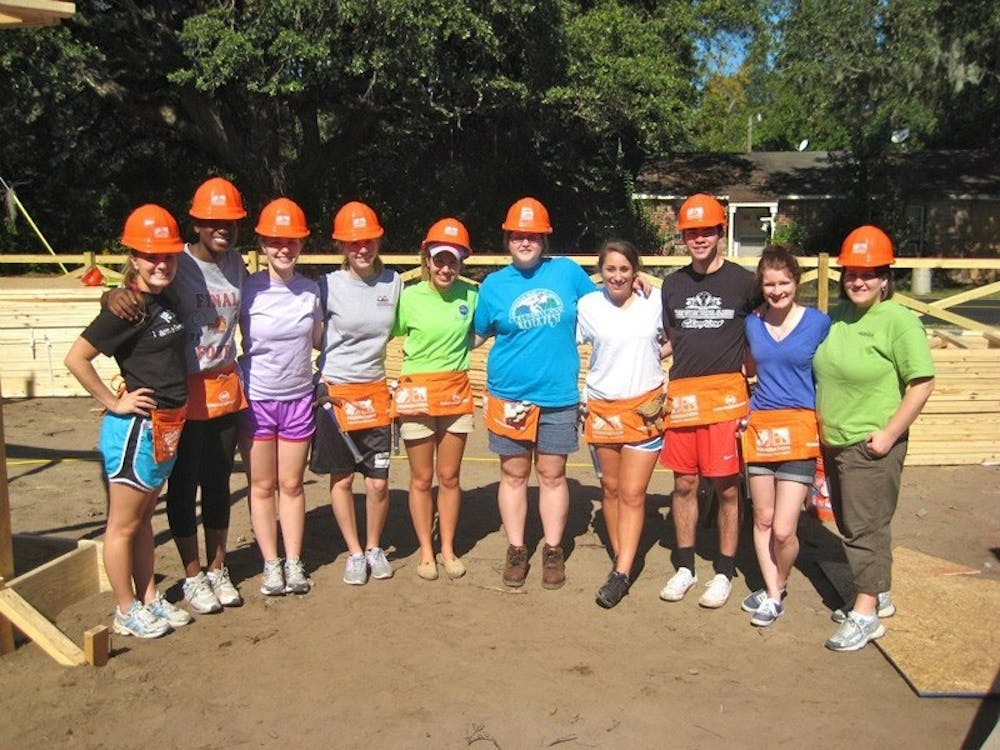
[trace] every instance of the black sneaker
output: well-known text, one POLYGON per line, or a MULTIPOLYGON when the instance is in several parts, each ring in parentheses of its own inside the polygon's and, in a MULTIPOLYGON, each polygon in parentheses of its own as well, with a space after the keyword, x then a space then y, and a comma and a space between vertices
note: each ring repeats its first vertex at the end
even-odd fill
POLYGON ((612 571, 609 575, 605 583, 598 591, 596 595, 596 603, 603 608, 610 609, 617 605, 628 592, 630 584, 628 576, 624 573, 612 571))

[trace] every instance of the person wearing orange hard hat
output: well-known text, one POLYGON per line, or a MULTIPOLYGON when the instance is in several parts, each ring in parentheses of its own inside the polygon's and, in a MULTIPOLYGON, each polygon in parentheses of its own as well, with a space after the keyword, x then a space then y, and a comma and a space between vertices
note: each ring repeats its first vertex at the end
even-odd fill
POLYGON ((813 364, 817 388, 817 407, 823 456, 834 511, 857 593, 852 607, 835 610, 833 618, 840 628, 824 645, 837 652, 857 651, 886 632, 880 620, 896 613, 891 597, 891 521, 896 508, 909 429, 934 389, 934 367, 923 326, 916 314, 893 301, 894 285, 891 267, 895 260, 891 238, 880 228, 868 225, 853 230, 844 240, 839 257, 841 301, 830 313, 832 324, 829 335, 817 351, 813 364))
POLYGON ((459 219, 444 218, 431 225, 420 248, 422 281, 402 290, 393 335, 406 337, 399 380, 394 393, 393 413, 400 421, 400 434, 405 444, 410 471, 409 507, 420 548, 416 574, 426 581, 439 578, 432 540, 433 520, 432 484, 436 474, 438 482, 438 529, 441 545, 441 562, 449 579, 462 577, 467 570, 455 551, 454 542, 461 504, 460 469, 468 434, 473 430, 473 401, 469 378, 471 325, 478 298, 476 286, 459 278, 463 260, 472 254, 468 231, 459 219))
POLYGON ((388 477, 391 442, 391 401, 385 374, 386 346, 393 327, 402 284, 399 274, 384 266, 378 254, 384 231, 373 208, 354 200, 341 207, 334 218, 332 236, 344 258, 343 267, 320 278, 319 286, 326 327, 318 363, 320 380, 317 402, 323 409, 318 414, 310 461, 312 472, 330 474, 331 507, 348 549, 343 581, 350 585, 364 585, 370 578, 390 579, 394 572, 380 543, 388 512, 388 477), (365 543, 362 547, 354 506, 353 481, 356 471, 364 476, 366 507, 365 543))
POLYGON ((317 284, 294 270, 305 239, 310 233, 303 210, 289 198, 277 198, 264 207, 255 228, 262 252, 267 256, 268 269, 250 275, 243 284, 240 323, 244 353, 239 359, 250 408, 240 412, 240 439, 242 453, 248 462, 249 492, 252 525, 264 565, 260 591, 266 596, 309 593, 310 585, 301 557, 305 520, 303 477, 311 438, 315 430, 311 354, 322 343, 323 317, 317 284), (283 562, 278 553, 278 519, 286 558, 283 562))
POLYGON ((75 341, 65 359, 67 368, 106 411, 102 421, 100 444, 109 495, 108 519, 104 543, 104 563, 116 602, 113 624, 114 633, 142 638, 155 638, 192 621, 188 613, 167 602, 156 589, 154 570, 154 544, 152 517, 161 489, 176 461, 177 442, 183 425, 187 394, 186 371, 184 359, 185 331, 181 321, 163 293, 173 281, 183 244, 175 219, 161 206, 148 204, 135 209, 127 218, 121 242, 130 250, 124 281, 144 302, 145 316, 136 325, 105 308, 75 341), (94 368, 93 361, 100 354, 116 358, 123 382, 117 393, 108 388, 94 368))
POLYGON ((492 336, 494 342, 488 358, 484 419, 487 425, 490 450, 500 456, 501 472, 497 499, 508 543, 502 579, 505 586, 522 587, 529 569, 525 535, 527 508, 527 486, 533 459, 539 486, 539 509, 544 533, 542 587, 555 590, 565 583, 565 563, 562 544, 570 505, 565 471, 567 455, 578 449, 579 357, 576 342, 577 302, 596 287, 585 272, 570 259, 544 257, 552 227, 547 209, 536 198, 524 197, 510 206, 502 226, 504 242, 513 260, 510 265, 487 276, 480 288, 474 324, 477 345, 492 336))
POLYGON ((744 320, 754 307, 753 273, 725 259, 720 246, 725 231, 726 215, 724 207, 714 197, 699 193, 687 198, 680 207, 677 225, 692 262, 666 277, 661 288, 664 325, 673 350, 667 395, 671 405, 660 462, 674 473, 671 517, 674 523, 677 542, 673 557, 676 570, 659 593, 662 600, 679 602, 698 581, 695 565, 695 537, 698 518, 698 488, 701 477, 712 480, 718 499, 719 554, 713 565, 714 573, 698 603, 705 608, 721 608, 730 596, 738 540, 740 455, 737 444, 737 426, 748 410, 748 390, 742 371, 744 359, 744 320))
MULTIPOLYGON (((225 565, 231 504, 230 481, 237 441, 237 413, 247 406, 236 363, 236 342, 242 285, 247 272, 236 246, 239 220, 247 216, 241 195, 232 182, 215 176, 202 183, 195 192, 189 212, 198 241, 186 244, 178 259, 177 278, 166 292, 188 331, 186 355, 189 394, 187 419, 178 449, 178 457, 166 489, 167 519, 186 574, 182 589, 189 608, 200 614, 214 613, 243 603, 225 565), (202 567, 197 534, 197 510, 199 488, 206 552, 206 569, 202 567)), ((108 294, 108 307, 124 317, 135 315, 140 301, 117 289, 108 294)))

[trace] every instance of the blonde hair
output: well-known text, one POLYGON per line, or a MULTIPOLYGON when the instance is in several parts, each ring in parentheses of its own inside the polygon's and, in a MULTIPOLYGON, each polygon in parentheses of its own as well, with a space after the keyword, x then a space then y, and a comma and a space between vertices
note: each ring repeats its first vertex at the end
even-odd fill
MULTIPOLYGON (((375 269, 376 275, 380 275, 384 269, 384 265, 380 253, 381 238, 376 238, 373 240, 376 244, 376 256, 373 262, 373 268, 375 269)), ((350 266, 347 254, 343 249, 344 241, 339 240, 335 240, 339 253, 345 255, 342 264, 342 270, 349 270, 350 266)))

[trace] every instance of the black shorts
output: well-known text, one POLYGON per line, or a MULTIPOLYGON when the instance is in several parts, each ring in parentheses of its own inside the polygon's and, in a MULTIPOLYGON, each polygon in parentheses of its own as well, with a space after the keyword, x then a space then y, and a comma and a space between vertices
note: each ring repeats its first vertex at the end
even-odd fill
POLYGON ((361 455, 361 459, 357 461, 326 410, 318 408, 315 415, 316 427, 311 444, 309 467, 313 473, 338 475, 360 472, 363 476, 378 479, 387 479, 389 472, 391 437, 391 427, 387 426, 350 431, 346 434, 361 455))

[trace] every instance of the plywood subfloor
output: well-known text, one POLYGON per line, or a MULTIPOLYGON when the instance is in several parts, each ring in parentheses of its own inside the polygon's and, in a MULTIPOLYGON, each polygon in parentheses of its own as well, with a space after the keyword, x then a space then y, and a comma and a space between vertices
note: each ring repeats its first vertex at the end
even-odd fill
MULTIPOLYGON (((896 547, 894 551, 892 596, 897 608, 896 615, 884 621, 887 633, 875 643, 920 697, 983 697, 1000 693, 1000 583, 976 575, 978 571, 904 547, 896 547)), ((848 603, 853 600, 853 585, 845 562, 824 561, 819 566, 848 603)))

